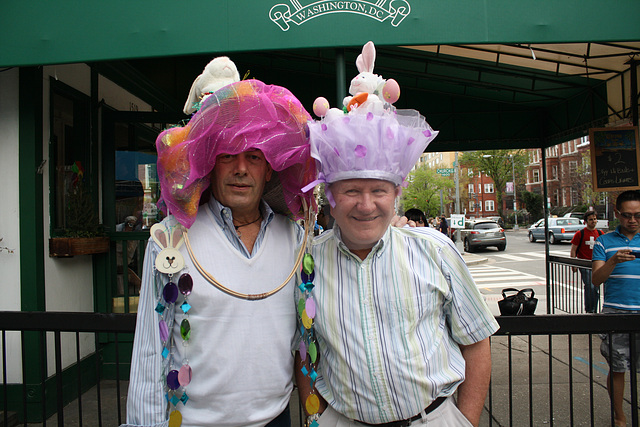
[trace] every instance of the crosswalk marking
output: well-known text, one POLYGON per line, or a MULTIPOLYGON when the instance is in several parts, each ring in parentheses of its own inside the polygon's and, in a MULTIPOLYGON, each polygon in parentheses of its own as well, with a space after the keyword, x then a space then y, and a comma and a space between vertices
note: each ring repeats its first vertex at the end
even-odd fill
POLYGON ((511 272, 505 272, 502 274, 497 273, 489 276, 480 277, 473 275, 474 279, 477 283, 500 281, 508 280, 509 281, 515 281, 527 279, 535 278, 535 276, 528 276, 520 275, 516 276, 511 272))
POLYGON ((545 284, 545 279, 541 277, 493 265, 491 266, 471 266, 469 270, 476 284, 480 288, 485 288, 489 289, 496 288, 516 287, 518 288, 536 286, 545 284))
POLYGON ((532 257, 541 258, 545 258, 546 256, 544 252, 523 252, 525 253, 521 253, 521 255, 532 256, 532 257))
POLYGON ((570 255, 569 251, 551 250, 550 249, 550 254, 560 256, 568 256, 570 255))
POLYGON ((504 254, 496 254, 495 256, 513 261, 528 261, 529 259, 530 258, 521 257, 516 255, 504 254))
MULTIPOLYGON (((531 258, 540 259, 544 259, 546 255, 544 252, 522 252, 524 253, 510 254, 502 254, 504 253, 494 254, 492 252, 491 256, 495 258, 497 262, 503 263, 510 262, 522 262, 531 261, 531 258)), ((569 257, 568 251, 554 250, 549 252, 552 255, 569 257)))
POLYGON ((507 283, 499 283, 481 284, 477 283, 477 287, 483 289, 502 289, 510 287, 521 289, 529 287, 538 286, 543 285, 543 283, 539 281, 517 281, 519 282, 507 283))

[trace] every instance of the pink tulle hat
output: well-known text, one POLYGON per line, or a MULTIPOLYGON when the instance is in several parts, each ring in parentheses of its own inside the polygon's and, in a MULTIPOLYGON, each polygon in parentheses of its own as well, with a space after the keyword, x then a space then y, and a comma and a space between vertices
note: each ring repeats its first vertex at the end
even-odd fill
POLYGON ((311 117, 292 93, 284 87, 265 84, 257 80, 246 80, 227 85, 206 97, 198 110, 186 125, 167 129, 158 136, 156 143, 158 154, 157 170, 161 187, 161 199, 159 203, 165 214, 173 214, 182 225, 189 228, 195 220, 201 196, 209 186, 209 176, 214 167, 217 156, 221 154, 236 154, 253 149, 261 150, 277 175, 270 181, 265 189, 265 198, 269 193, 271 200, 266 200, 276 212, 288 214, 297 219, 302 217, 302 197, 312 206, 312 194, 305 195, 300 189, 316 177, 316 170, 308 142, 308 121, 311 117), (278 198, 284 202, 278 206, 278 198))

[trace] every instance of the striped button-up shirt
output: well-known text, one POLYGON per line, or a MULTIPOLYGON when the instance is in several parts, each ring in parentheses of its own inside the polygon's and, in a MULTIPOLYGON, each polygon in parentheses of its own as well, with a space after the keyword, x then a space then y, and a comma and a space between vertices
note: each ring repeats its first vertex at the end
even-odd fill
MULTIPOLYGON (((235 248, 243 253, 248 258, 253 257, 248 251, 238 234, 233 223, 233 217, 231 209, 223 205, 211 196, 208 203, 214 218, 217 223, 221 228, 229 241, 235 248)), ((254 244, 253 253, 257 253, 257 251, 261 245, 265 235, 266 228, 273 219, 275 214, 265 201, 261 199, 261 213, 263 217, 258 235, 254 244)), ((301 230, 299 234, 301 238, 301 230)))
POLYGON ((487 338, 499 328, 477 288, 459 252, 445 235, 429 228, 389 228, 364 261, 351 253, 340 239, 338 227, 320 236, 313 242, 312 251, 315 262, 315 286, 313 293, 317 306, 315 327, 321 354, 318 369, 317 389, 333 408, 347 417, 369 423, 382 423, 409 418, 419 413, 439 396, 450 396, 464 379, 465 365, 459 345, 469 345, 487 338))

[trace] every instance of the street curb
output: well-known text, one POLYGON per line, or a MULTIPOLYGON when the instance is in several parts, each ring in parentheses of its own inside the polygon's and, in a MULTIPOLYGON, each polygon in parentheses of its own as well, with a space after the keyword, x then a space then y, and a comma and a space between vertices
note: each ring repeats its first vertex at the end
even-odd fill
POLYGON ((465 259, 465 256, 463 256, 464 261, 467 266, 471 266, 483 263, 488 261, 488 258, 483 257, 473 256, 472 259, 465 259))

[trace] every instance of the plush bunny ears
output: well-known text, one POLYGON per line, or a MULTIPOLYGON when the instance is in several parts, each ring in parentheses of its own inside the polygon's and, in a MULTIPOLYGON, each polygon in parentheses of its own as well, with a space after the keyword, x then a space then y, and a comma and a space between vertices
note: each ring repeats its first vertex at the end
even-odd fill
POLYGON ((366 72, 373 73, 374 66, 376 55, 375 47, 373 42, 369 41, 363 46, 362 53, 357 57, 356 62, 356 66, 359 72, 366 72))

